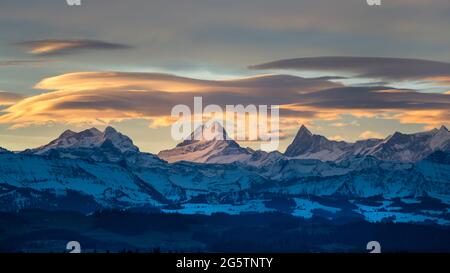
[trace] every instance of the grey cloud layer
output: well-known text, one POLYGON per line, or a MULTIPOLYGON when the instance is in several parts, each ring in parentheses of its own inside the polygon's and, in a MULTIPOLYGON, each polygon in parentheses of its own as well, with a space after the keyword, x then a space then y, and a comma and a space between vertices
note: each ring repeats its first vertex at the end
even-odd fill
POLYGON ((138 49, 105 59, 100 56, 91 56, 99 63, 123 62, 134 64, 162 64, 180 62, 198 64, 224 64, 238 66, 270 59, 279 59, 291 56, 312 56, 335 55, 417 56, 450 61, 448 53, 450 30, 450 2, 446 0, 391 0, 376 8, 368 7, 364 0, 278 0, 230 0, 224 1, 202 0, 120 0, 88 1, 76 10, 67 6, 63 1, 41 0, 37 1, 6 1, 0 10, 2 40, 14 42, 19 35, 31 40, 47 37, 77 37, 124 42, 132 41, 138 49))
POLYGON ((69 54, 85 50, 106 50, 127 49, 131 46, 117 43, 113 43, 96 40, 67 40, 47 39, 42 40, 23 41, 15 44, 29 50, 29 54, 30 53, 37 55, 58 55, 69 54))
POLYGON ((0 67, 16 66, 21 65, 34 64, 44 62, 41 60, 8 60, 4 61, 0 61, 0 67))
POLYGON ((430 77, 450 77, 450 63, 416 59, 394 58, 360 57, 313 57, 309 58, 302 58, 288 59, 270 62, 252 66, 249 68, 256 69, 285 69, 306 71, 307 70, 314 71, 337 72, 349 72, 355 74, 356 77, 373 78, 392 80, 423 79, 430 77))
POLYGON ((298 96, 299 104, 304 105, 313 106, 321 108, 348 109, 365 109, 369 110, 386 109, 409 110, 444 110, 450 113, 450 95, 434 93, 422 93, 412 90, 400 90, 382 86, 376 87, 349 87, 335 88, 323 90, 298 96))

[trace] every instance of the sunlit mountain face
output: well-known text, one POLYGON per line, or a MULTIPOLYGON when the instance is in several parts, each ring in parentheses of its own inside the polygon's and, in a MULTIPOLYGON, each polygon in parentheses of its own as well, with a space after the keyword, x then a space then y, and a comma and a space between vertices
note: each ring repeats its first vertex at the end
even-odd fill
POLYGON ((367 5, 367 1, 291 0, 202 1, 198 0, 180 0, 82 1, 81 5, 69 6, 66 1, 2 1, 0 12, 0 213, 0 252, 58 252, 66 238, 74 236, 84 240, 90 250, 157 249, 186 252, 365 252, 356 242, 366 241, 375 235, 389 239, 388 251, 449 252, 450 216, 450 39, 450 2, 446 0, 417 1, 393 0, 376 7, 367 5), (311 226, 324 231, 322 235, 312 235, 311 226), (38 221, 47 218, 57 219, 54 223, 38 221), (411 240, 421 238, 415 245, 404 243, 411 240), (288 242, 281 248, 279 241, 288 242), (139 234, 139 240, 129 234, 139 234))

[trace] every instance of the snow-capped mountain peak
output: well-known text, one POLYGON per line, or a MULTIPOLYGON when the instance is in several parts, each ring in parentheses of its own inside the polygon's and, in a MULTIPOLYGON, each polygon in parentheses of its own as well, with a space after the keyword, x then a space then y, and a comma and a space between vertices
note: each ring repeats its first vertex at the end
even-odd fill
POLYGON ((240 147, 238 143, 230 139, 221 124, 217 122, 212 122, 214 123, 198 126, 189 137, 172 149, 160 151, 158 155, 161 159, 165 160, 171 163, 179 161, 188 161, 202 163, 228 163, 245 160, 251 157, 251 150, 240 147))
POLYGON ((121 152, 125 152, 129 151, 134 152, 139 152, 139 148, 133 144, 133 142, 128 136, 124 135, 117 131, 112 127, 108 126, 103 133, 103 138, 106 140, 110 140, 114 146, 120 150, 121 152))
POLYGON ((77 134, 77 133, 71 130, 67 130, 65 131, 58 137, 59 139, 72 137, 73 136, 77 134))
POLYGON ((445 126, 441 126, 441 127, 433 136, 430 141, 430 147, 435 150, 446 150, 449 148, 450 144, 450 133, 446 127, 445 126))
POLYGON ((376 139, 362 140, 355 143, 349 143, 342 141, 332 141, 323 136, 313 134, 303 125, 298 132, 291 145, 290 144, 284 155, 290 158, 311 159, 317 159, 323 161, 340 161, 352 156, 373 156, 379 159, 390 161, 409 162, 415 162, 423 159, 435 151, 450 151, 450 133, 445 126, 427 131, 411 134, 396 132, 384 139, 376 139))
POLYGON ((89 148, 96 148, 101 147, 106 144, 111 144, 122 153, 127 152, 139 152, 139 148, 135 146, 130 138, 122 134, 111 127, 107 127, 103 132, 95 128, 86 129, 80 132, 76 132, 69 130, 62 133, 58 138, 43 146, 33 149, 27 151, 27 153, 39 154, 46 154, 54 150, 61 150, 89 148))
POLYGON ((324 161, 335 161, 340 159, 347 153, 346 150, 349 144, 342 141, 329 141, 326 137, 319 135, 315 135, 310 132, 306 127, 307 126, 302 125, 294 139, 292 143, 288 147, 284 155, 288 157, 293 157, 307 159, 318 159, 324 161))
POLYGON ((407 134, 396 132, 374 147, 367 153, 383 160, 409 162, 415 162, 423 159, 435 151, 448 151, 450 148, 450 133, 444 125, 439 129, 433 129, 429 131, 410 134, 407 134))
POLYGON ((179 147, 184 146, 199 142, 204 142, 220 140, 230 140, 229 136, 223 127, 219 122, 214 122, 210 124, 202 124, 197 128, 181 143, 176 146, 179 147))
POLYGON ((307 126, 302 125, 296 135, 292 143, 288 147, 285 153, 285 155, 289 157, 296 156, 303 153, 309 148, 310 148, 313 141, 314 135, 305 127, 307 126))

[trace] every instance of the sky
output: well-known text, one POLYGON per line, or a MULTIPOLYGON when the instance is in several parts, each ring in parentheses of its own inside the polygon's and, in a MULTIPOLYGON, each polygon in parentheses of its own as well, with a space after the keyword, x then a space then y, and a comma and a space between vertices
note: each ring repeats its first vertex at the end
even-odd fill
MULTIPOLYGON (((384 138, 397 131, 409 133, 450 125, 450 2, 446 0, 382 0, 382 6, 368 6, 365 0, 149 0, 82 0, 82 6, 68 6, 65 0, 0 0, 0 147, 17 151, 46 144, 67 129, 80 130, 96 126, 101 129, 111 125, 132 138, 140 150, 154 153, 173 147, 178 142, 171 137, 170 130, 173 120, 170 116, 172 107, 178 104, 192 105, 194 96, 202 96, 204 104, 280 105, 281 150, 283 152, 303 123, 313 132, 335 140, 355 141, 368 138, 384 138)), ((257 147, 257 142, 243 141, 240 145, 257 147)))

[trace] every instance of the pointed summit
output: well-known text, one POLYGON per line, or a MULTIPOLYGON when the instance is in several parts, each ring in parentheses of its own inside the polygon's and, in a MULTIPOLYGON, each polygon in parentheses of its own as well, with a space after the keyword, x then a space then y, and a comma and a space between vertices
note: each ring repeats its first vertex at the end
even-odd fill
POLYGON ((298 135, 302 134, 301 135, 305 134, 311 136, 313 135, 307 128, 306 126, 302 124, 298 132, 298 135))
POLYGON ((223 127, 219 122, 215 121, 210 124, 205 124, 201 125, 197 128, 181 143, 176 146, 179 147, 189 145, 193 143, 201 142, 214 141, 226 141, 230 139, 227 133, 223 127))
POLYGON ((230 139, 222 125, 218 122, 212 122, 212 123, 199 126, 189 137, 172 149, 162 151, 157 154, 160 158, 169 162, 188 161, 202 163, 229 163, 247 159, 251 156, 251 151, 247 149, 240 147, 238 143, 230 139))
POLYGON ((444 131, 448 132, 448 130, 446 126, 442 125, 439 130, 440 131, 444 131))
POLYGON ((193 140, 202 140, 206 141, 213 140, 227 140, 229 139, 227 133, 221 123, 214 121, 214 122, 208 125, 208 124, 203 125, 198 128, 194 132, 191 136, 192 141, 193 140))
POLYGON ((317 159, 323 161, 335 161, 342 160, 348 154, 348 148, 352 145, 343 141, 335 141, 329 140, 324 136, 312 134, 306 127, 307 126, 302 125, 294 139, 292 143, 288 147, 284 155, 288 157, 293 157, 301 159, 317 159))
POLYGON ((297 156, 303 153, 308 149, 309 149, 313 141, 313 139, 314 135, 305 127, 307 126, 302 125, 296 135, 293 141, 288 147, 285 153, 286 156, 291 157, 297 156))

